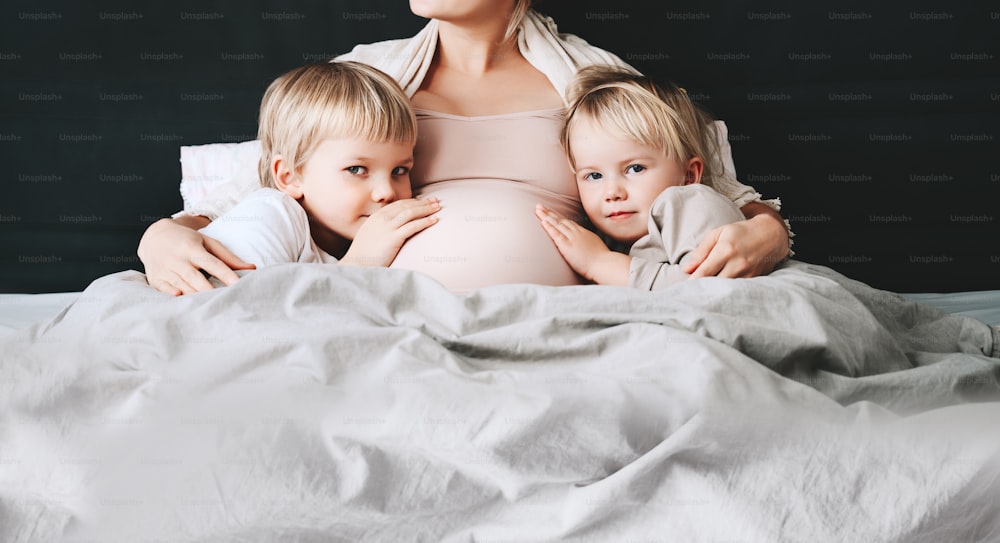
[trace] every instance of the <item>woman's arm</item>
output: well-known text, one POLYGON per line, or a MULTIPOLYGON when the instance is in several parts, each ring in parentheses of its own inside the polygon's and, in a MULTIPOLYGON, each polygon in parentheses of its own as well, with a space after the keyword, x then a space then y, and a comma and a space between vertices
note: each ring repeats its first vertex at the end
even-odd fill
POLYGON ((690 258, 708 232, 733 223, 744 222, 745 216, 730 200, 706 185, 693 184, 685 186, 670 187, 661 193, 653 203, 650 210, 650 226, 648 234, 637 241, 628 251, 633 260, 630 269, 630 286, 646 290, 659 290, 691 278, 686 271, 690 258))
POLYGON ((692 278, 715 276, 732 278, 741 277, 752 277, 767 274, 790 255, 789 232, 785 222, 779 213, 767 205, 760 202, 750 202, 740 208, 747 220, 723 226, 710 231, 696 249, 689 256, 690 260, 685 272, 690 273, 692 278))
POLYGON ((158 290, 175 296, 213 289, 201 270, 229 285, 239 279, 233 269, 254 269, 253 265, 242 261, 216 240, 200 234, 197 229, 207 226, 211 221, 204 216, 182 216, 175 219, 162 219, 149 226, 140 240, 137 253, 144 266, 148 283, 158 290))

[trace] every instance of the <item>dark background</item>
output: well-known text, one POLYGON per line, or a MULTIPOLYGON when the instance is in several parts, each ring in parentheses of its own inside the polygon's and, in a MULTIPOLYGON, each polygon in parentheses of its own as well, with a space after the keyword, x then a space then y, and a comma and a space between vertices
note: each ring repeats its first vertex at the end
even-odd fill
MULTIPOLYGON (((997 123, 1000 118, 1000 6, 899 2, 851 7, 832 2, 786 4, 757 1, 650 2, 643 0, 544 2, 537 9, 554 17, 561 29, 610 50, 653 77, 673 79, 729 126, 739 178, 769 197, 780 197, 796 234, 798 259, 826 265, 881 288, 902 292, 1000 289, 1000 165, 997 123)), ((0 293, 81 290, 97 276, 124 269, 142 269, 134 250, 147 224, 180 209, 178 146, 254 139, 259 98, 270 79, 297 65, 329 58, 359 43, 411 36, 424 25, 403 0, 324 1, 229 1, 122 3, 33 2, 0 6, 0 184, 0 293)))

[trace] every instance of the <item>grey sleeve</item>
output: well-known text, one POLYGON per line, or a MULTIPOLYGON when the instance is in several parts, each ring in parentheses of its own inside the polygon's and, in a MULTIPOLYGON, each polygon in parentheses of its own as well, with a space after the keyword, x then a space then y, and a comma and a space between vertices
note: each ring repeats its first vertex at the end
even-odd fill
POLYGON ((723 225, 745 220, 744 216, 731 200, 705 185, 696 184, 668 188, 654 200, 649 216, 649 233, 634 244, 629 253, 632 258, 629 271, 629 286, 646 290, 660 290, 689 277, 682 271, 686 256, 693 251, 709 231, 723 225))

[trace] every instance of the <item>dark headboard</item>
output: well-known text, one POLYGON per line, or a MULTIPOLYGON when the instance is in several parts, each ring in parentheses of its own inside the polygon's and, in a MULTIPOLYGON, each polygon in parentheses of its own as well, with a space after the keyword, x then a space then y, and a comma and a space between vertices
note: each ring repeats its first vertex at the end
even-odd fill
MULTIPOLYGON (((1000 48, 1000 7, 944 5, 922 8, 903 1, 877 7, 844 8, 838 3, 791 3, 784 7, 750 1, 651 2, 640 0, 558 2, 542 0, 537 9, 554 17, 562 29, 610 50, 655 78, 673 79, 728 125, 739 177, 768 197, 780 197, 795 232, 797 258, 834 268, 877 287, 899 291, 946 291, 1000 288, 1000 48)), ((342 53, 358 43, 410 36, 423 25, 403 0, 361 0, 337 2, 245 0, 168 3, 117 8, 84 6, 76 2, 50 2, 0 7, 0 89, 0 152, 4 193, 0 200, 0 292, 78 291, 99 275, 141 266, 134 253, 139 237, 149 222, 180 209, 178 146, 253 139, 259 99, 268 81, 293 66, 342 53)))

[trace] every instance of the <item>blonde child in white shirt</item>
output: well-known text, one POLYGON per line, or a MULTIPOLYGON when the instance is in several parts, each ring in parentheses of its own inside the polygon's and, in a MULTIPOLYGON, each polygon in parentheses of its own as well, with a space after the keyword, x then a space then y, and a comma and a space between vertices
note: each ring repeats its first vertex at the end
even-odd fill
POLYGON ((258 135, 262 148, 259 168, 261 188, 200 231, 222 243, 240 258, 259 267, 291 262, 318 262, 378 266, 388 266, 405 240, 435 223, 439 203, 433 198, 413 200, 409 176, 416 139, 416 120, 408 100, 396 82, 381 71, 361 63, 346 61, 301 66, 279 77, 267 88, 261 104, 258 135))
POLYGON ((713 122, 691 102, 684 91, 671 84, 660 87, 642 75, 613 66, 592 66, 579 71, 571 88, 571 102, 564 124, 561 140, 575 174, 584 210, 593 226, 605 235, 618 251, 611 250, 597 234, 541 205, 536 208, 536 216, 565 259, 577 273, 598 284, 626 285, 649 290, 664 288, 689 277, 685 260, 712 229, 745 219, 733 202, 710 187, 713 179, 723 174, 713 162, 704 159, 718 153, 717 136, 713 122))

